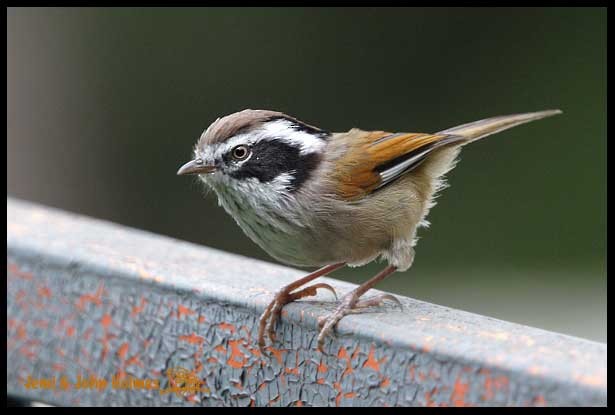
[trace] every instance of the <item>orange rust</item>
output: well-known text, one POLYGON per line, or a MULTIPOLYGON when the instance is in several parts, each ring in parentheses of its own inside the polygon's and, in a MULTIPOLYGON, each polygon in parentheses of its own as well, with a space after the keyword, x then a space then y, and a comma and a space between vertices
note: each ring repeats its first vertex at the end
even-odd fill
POLYGON ((226 352, 226 348, 222 345, 219 345, 215 347, 214 350, 221 353, 225 353, 226 352))
POLYGON ((258 388, 259 391, 262 390, 267 387, 267 383, 263 383, 259 385, 258 388))
POLYGON ((189 335, 185 335, 179 336, 179 340, 187 341, 188 343, 193 344, 201 344, 204 342, 204 338, 200 336, 199 336, 194 332, 189 335))
POLYGON ((85 294, 80 296, 75 305, 79 310, 83 311, 87 302, 93 303, 97 306, 100 306, 102 303, 102 296, 104 292, 104 285, 105 284, 101 283, 94 294, 85 294))
POLYGON ((109 314, 105 314, 101 319, 101 325, 106 329, 109 327, 112 322, 112 318, 109 314))
POLYGON ((453 405, 457 407, 462 406, 469 406, 465 401, 465 396, 469 389, 469 385, 463 382, 458 378, 455 382, 451 399, 453 405))
POLYGON ((356 392, 347 392, 349 393, 345 393, 344 396, 346 398, 353 398, 357 396, 356 392))
POLYGON ((501 390, 507 388, 509 384, 509 381, 507 377, 503 375, 495 377, 490 376, 490 371, 484 369, 479 372, 481 374, 485 374, 484 389, 485 390, 482 396, 481 396, 483 400, 489 401, 494 398, 494 390, 501 390))
POLYGON ((325 383, 325 379, 324 378, 320 378, 318 379, 317 380, 317 384, 323 384, 325 383))
POLYGON ((17 264, 13 263, 8 263, 7 261, 7 271, 11 272, 14 275, 27 280, 32 280, 33 278, 33 274, 29 272, 22 271, 17 264))
POLYGON ((139 358, 139 354, 137 354, 135 355, 127 360, 126 359, 125 366, 127 367, 133 365, 135 365, 143 367, 143 363, 141 362, 139 358))
POLYGON ((52 295, 51 291, 48 287, 40 286, 38 289, 38 295, 42 297, 50 298, 52 295))
POLYGON ((202 316, 199 316, 198 321, 198 323, 202 323, 206 322, 206 319, 204 315, 200 315, 202 316))
POLYGON ((410 376, 411 380, 414 380, 415 376, 415 372, 416 364, 415 366, 414 364, 409 367, 410 376))
POLYGON ((66 334, 68 337, 72 337, 75 333, 75 328, 72 326, 68 326, 66 330, 66 334))
POLYGON ((389 386, 391 382, 390 383, 390 378, 386 377, 383 377, 380 384, 380 388, 385 388, 389 386))
POLYGON ((335 403, 338 408, 340 405, 341 400, 342 396, 341 384, 338 382, 334 382, 333 386, 338 392, 338 393, 335 399, 335 403))
POLYGON ((189 308, 182 305, 183 304, 178 304, 177 318, 180 319, 181 319, 182 315, 186 315, 186 316, 195 314, 196 312, 193 310, 189 308))
POLYGON ((438 389, 434 388, 432 390, 425 392, 424 399, 425 397, 426 404, 424 404, 428 407, 433 407, 438 406, 432 399, 433 394, 437 392, 437 390, 438 389))
POLYGON ((228 365, 234 368, 242 368, 247 360, 246 356, 245 356, 240 347, 242 340, 229 340, 229 345, 231 349, 231 355, 227 361, 228 365))
POLYGON ((64 372, 65 370, 65 366, 61 364, 57 363, 53 363, 55 364, 52 364, 52 370, 59 372, 64 372))
POLYGON ((270 346, 267 348, 270 353, 274 355, 280 365, 282 364, 283 360, 282 358, 283 352, 282 350, 276 349, 270 346))
POLYGON ((26 338, 27 336, 27 332, 24 326, 22 325, 20 325, 17 329, 17 335, 18 339, 22 340, 26 338))
POLYGON ((284 373, 281 373, 279 377, 281 386, 284 388, 286 388, 287 384, 286 380, 285 375, 284 373))
POLYGON ((322 361, 321 362, 318 366, 318 370, 317 368, 318 373, 326 373, 328 369, 327 365, 322 361))
POLYGON ((214 357, 209 357, 207 360, 208 363, 218 363, 218 359, 214 357))
POLYGON ((337 355, 340 360, 342 359, 346 359, 346 368, 342 374, 342 377, 347 376, 345 375, 349 374, 353 373, 353 371, 351 363, 351 359, 348 355, 347 351, 344 347, 340 347, 340 348, 337 355))
POLYGON ((235 333, 236 329, 234 325, 229 323, 219 323, 218 326, 221 330, 227 330, 231 332, 232 334, 235 333))
POLYGON ((144 310, 146 303, 147 305, 147 301, 146 299, 142 297, 141 300, 141 302, 139 306, 133 306, 131 314, 131 317, 134 317, 139 314, 144 310))
POLYGON ((254 356, 259 357, 261 356, 261 353, 259 349, 257 348, 248 348, 248 349, 254 356))
POLYGON ((532 400, 533 405, 538 406, 546 406, 547 404, 547 403, 543 395, 538 395, 532 400))
POLYGON ((285 373, 289 374, 298 375, 299 375, 299 368, 297 367, 293 368, 285 368, 285 373))
POLYGON ((125 358, 129 348, 129 344, 126 342, 122 344, 118 350, 117 354, 123 361, 125 358))
POLYGON ((376 371, 380 371, 379 361, 375 358, 375 347, 376 346, 372 345, 369 352, 368 357, 364 364, 363 363, 363 368, 369 367, 370 368, 376 371))

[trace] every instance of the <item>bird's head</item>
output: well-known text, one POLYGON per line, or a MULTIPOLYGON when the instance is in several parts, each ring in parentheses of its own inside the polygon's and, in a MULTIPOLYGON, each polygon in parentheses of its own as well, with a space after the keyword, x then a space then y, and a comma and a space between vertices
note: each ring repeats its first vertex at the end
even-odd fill
POLYGON ((250 189, 267 187, 273 191, 291 193, 301 188, 321 161, 329 133, 279 112, 260 110, 244 110, 218 119, 211 124, 201 136, 194 150, 194 158, 179 169, 178 175, 199 175, 201 179, 214 187, 221 186, 244 192, 250 189))

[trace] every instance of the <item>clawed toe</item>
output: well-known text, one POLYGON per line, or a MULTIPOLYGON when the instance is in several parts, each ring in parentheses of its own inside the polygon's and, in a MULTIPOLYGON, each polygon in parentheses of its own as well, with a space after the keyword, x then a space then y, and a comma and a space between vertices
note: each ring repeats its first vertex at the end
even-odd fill
POLYGON ((277 292, 273 300, 268 306, 259 319, 258 345, 262 354, 266 355, 265 346, 265 332, 272 343, 276 341, 275 330, 275 323, 281 315, 282 308, 287 304, 296 300, 306 297, 315 296, 319 288, 323 288, 332 292, 337 300, 337 295, 335 290, 331 285, 324 283, 317 283, 292 293, 288 286, 277 292))
POLYGON ((387 300, 394 302, 403 310, 403 307, 400 301, 394 296, 390 294, 383 294, 360 300, 356 300, 356 294, 352 292, 343 298, 341 303, 331 314, 326 317, 322 316, 318 318, 318 322, 320 329, 318 337, 318 348, 322 353, 325 338, 331 333, 337 324, 345 315, 361 313, 366 308, 374 306, 381 306, 387 300))

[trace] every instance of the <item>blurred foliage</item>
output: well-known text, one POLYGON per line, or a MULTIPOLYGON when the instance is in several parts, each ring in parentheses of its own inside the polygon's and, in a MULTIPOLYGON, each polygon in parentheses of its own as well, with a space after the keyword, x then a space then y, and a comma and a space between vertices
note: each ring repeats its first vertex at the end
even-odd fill
MULTIPOLYGON (((606 8, 291 8, 8 9, 7 73, 8 194, 241 254, 271 260, 235 224, 197 182, 174 176, 178 167, 189 158, 197 137, 216 117, 246 108, 275 109, 334 132, 354 128, 430 132, 495 115, 560 107, 565 114, 495 135, 464 150, 460 164, 448 175, 451 187, 445 190, 430 215, 431 229, 421 230, 415 266, 405 274, 389 279, 381 288, 474 311, 535 324, 530 315, 498 314, 504 301, 525 309, 530 298, 521 291, 516 299, 506 295, 520 284, 541 293, 533 307, 547 315, 561 314, 560 323, 544 323, 562 330, 574 326, 569 317, 590 309, 598 328, 592 331, 578 323, 578 333, 606 341, 606 268, 606 8), (546 299, 554 292, 588 294, 546 299), (477 299, 459 287, 473 287, 477 299)), ((357 282, 366 278, 376 265, 335 274, 357 282)))

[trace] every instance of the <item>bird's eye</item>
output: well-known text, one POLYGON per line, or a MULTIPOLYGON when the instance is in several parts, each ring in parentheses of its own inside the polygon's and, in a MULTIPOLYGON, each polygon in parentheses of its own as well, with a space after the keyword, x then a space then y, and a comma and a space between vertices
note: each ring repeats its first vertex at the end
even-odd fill
POLYGON ((233 159, 238 160, 242 160, 246 159, 249 155, 250 153, 250 149, 245 145, 241 145, 234 147, 232 151, 232 155, 233 159))

